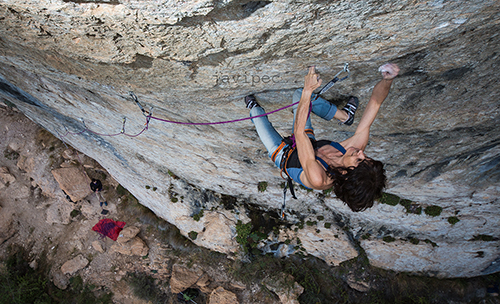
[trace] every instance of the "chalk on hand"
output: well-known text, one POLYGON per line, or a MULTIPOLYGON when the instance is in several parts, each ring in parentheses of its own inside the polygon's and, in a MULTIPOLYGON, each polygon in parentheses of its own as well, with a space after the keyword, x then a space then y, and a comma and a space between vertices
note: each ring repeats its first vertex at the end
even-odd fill
POLYGON ((390 74, 391 67, 389 63, 385 64, 379 67, 378 71, 382 72, 382 73, 386 72, 390 74))

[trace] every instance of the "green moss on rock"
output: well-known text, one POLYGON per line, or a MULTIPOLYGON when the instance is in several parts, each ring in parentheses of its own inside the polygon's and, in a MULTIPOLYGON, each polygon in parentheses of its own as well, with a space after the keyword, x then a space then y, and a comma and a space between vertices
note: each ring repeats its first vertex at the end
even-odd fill
POLYGON ((188 234, 189 238, 193 240, 196 240, 197 238, 198 233, 194 231, 190 231, 188 234))
POLYGON ((391 243, 389 242, 394 242, 396 239, 394 237, 390 236, 385 236, 384 238, 383 236, 383 241, 386 242, 391 243))
POLYGON ((396 206, 400 201, 400 197, 396 195, 384 192, 382 195, 382 197, 378 200, 380 203, 387 204, 392 206, 396 206))
POLYGON ((193 215, 193 219, 196 221, 198 221, 202 218, 204 214, 204 210, 203 209, 197 214, 193 215))
POLYGON ((412 237, 410 238, 409 239, 410 243, 417 245, 419 244, 420 240, 417 238, 412 237))
POLYGON ((449 218, 447 219, 450 224, 453 225, 459 222, 460 220, 459 221, 458 217, 452 216, 451 217, 447 217, 449 218))
POLYGON ((434 205, 433 205, 426 207, 424 210, 425 214, 435 217, 440 215, 442 211, 442 207, 434 205))
POLYGON ((268 183, 266 181, 262 181, 258 183, 258 190, 259 192, 263 192, 267 190, 268 183))

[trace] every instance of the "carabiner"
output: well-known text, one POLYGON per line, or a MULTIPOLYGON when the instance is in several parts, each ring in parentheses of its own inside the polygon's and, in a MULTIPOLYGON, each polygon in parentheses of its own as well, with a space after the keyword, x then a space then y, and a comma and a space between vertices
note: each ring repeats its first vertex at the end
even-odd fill
POLYGON ((145 110, 140 103, 137 96, 132 92, 134 91, 129 91, 129 95, 133 98, 135 102, 139 107, 145 117, 148 117, 148 115, 146 115, 146 111, 145 110))

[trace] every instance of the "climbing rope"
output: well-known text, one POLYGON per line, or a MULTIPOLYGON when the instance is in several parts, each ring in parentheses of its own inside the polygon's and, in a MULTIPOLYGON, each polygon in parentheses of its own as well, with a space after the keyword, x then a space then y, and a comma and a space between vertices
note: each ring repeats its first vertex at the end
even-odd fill
MULTIPOLYGON (((112 137, 122 135, 133 138, 139 136, 143 133, 148 130, 151 119, 167 123, 186 125, 215 125, 233 123, 252 119, 269 115, 297 105, 299 102, 294 103, 260 115, 238 119, 214 122, 182 122, 165 119, 153 116, 153 107, 150 108, 149 112, 145 110, 139 101, 138 97, 131 90, 129 94, 137 105, 146 119, 144 126, 141 131, 136 134, 129 134, 125 132, 126 121, 126 117, 123 118, 121 132, 110 134, 101 133, 93 131, 87 127, 83 118, 81 119, 84 129, 78 132, 71 132, 65 127, 66 131, 65 134, 61 135, 57 132, 61 137, 61 139, 69 135, 79 135, 85 132, 88 132, 99 136, 108 137, 112 137)), ((314 100, 315 100, 322 94, 329 90, 335 83, 346 79, 350 76, 350 72, 348 68, 348 63, 346 63, 343 69, 334 76, 334 78, 325 85, 316 96, 314 100), (347 75, 341 78, 337 77, 342 73, 347 73, 347 75)))

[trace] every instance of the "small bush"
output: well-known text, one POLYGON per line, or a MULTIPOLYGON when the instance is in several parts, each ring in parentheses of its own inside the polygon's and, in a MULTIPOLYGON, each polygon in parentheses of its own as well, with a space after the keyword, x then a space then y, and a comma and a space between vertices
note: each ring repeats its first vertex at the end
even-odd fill
POLYGON ((324 192, 322 192, 324 196, 328 196, 333 190, 333 186, 332 188, 324 190, 322 191, 324 192))
POLYGON ((417 245, 419 244, 420 240, 417 238, 412 237, 410 238, 409 239, 410 243, 417 245))
POLYGON ((240 244, 244 246, 247 244, 247 240, 250 234, 252 229, 252 225, 250 222, 246 224, 243 224, 239 219, 236 225, 236 233, 237 231, 236 241, 240 244))
POLYGON ((435 217, 440 215, 442 211, 442 207, 437 206, 433 205, 431 206, 429 206, 424 209, 425 214, 435 217))
POLYGON ((119 196, 123 196, 128 194, 129 193, 128 190, 125 189, 122 185, 118 185, 116 188, 116 191, 119 196))
POLYGON ((263 192, 267 190, 268 183, 265 181, 261 181, 263 182, 259 182, 258 185, 258 190, 259 192, 263 192))
POLYGON ((259 250, 256 248, 259 241, 266 238, 267 236, 266 234, 256 231, 252 231, 253 226, 251 222, 244 224, 239 219, 236 226, 237 237, 236 235, 236 240, 239 244, 243 246, 245 252, 256 252, 259 250))
POLYGON ((392 206, 396 206, 400 201, 400 197, 393 194, 387 193, 384 192, 379 200, 380 203, 387 204, 392 206))
POLYGON ((386 242, 391 243, 389 242, 394 242, 396 239, 394 237, 390 236, 385 236, 384 238, 383 236, 383 241, 386 242))
POLYGON ((452 217, 448 217, 448 219, 447 219, 450 224, 453 225, 459 222, 460 221, 457 217, 453 216, 452 217))
POLYGON ((188 234, 188 235, 192 240, 196 240, 197 238, 198 233, 194 231, 190 231, 188 234))
POLYGON ((28 263, 28 253, 22 248, 11 248, 11 253, 0 269, 0 303, 11 304, 40 303, 61 303, 90 304, 112 304, 112 293, 100 292, 100 296, 94 295, 94 287, 85 284, 80 276, 71 277, 70 281, 69 288, 65 290, 61 290, 55 287, 46 276, 42 269, 36 271, 31 268, 28 263))
POLYGON ((17 160, 19 157, 19 153, 8 148, 4 150, 4 156, 6 159, 13 160, 17 160))
POLYGON ((156 286, 155 279, 151 276, 144 273, 127 273, 127 281, 129 285, 132 289, 134 295, 144 300, 153 302, 154 303, 163 303, 167 302, 168 298, 167 294, 163 293, 160 288, 156 286))
POLYGON ((369 233, 367 233, 363 235, 362 234, 361 239, 366 240, 370 238, 371 236, 371 234, 369 233))
POLYGON ((204 210, 203 209, 197 214, 193 215, 193 219, 196 221, 198 221, 202 218, 204 214, 204 210))

